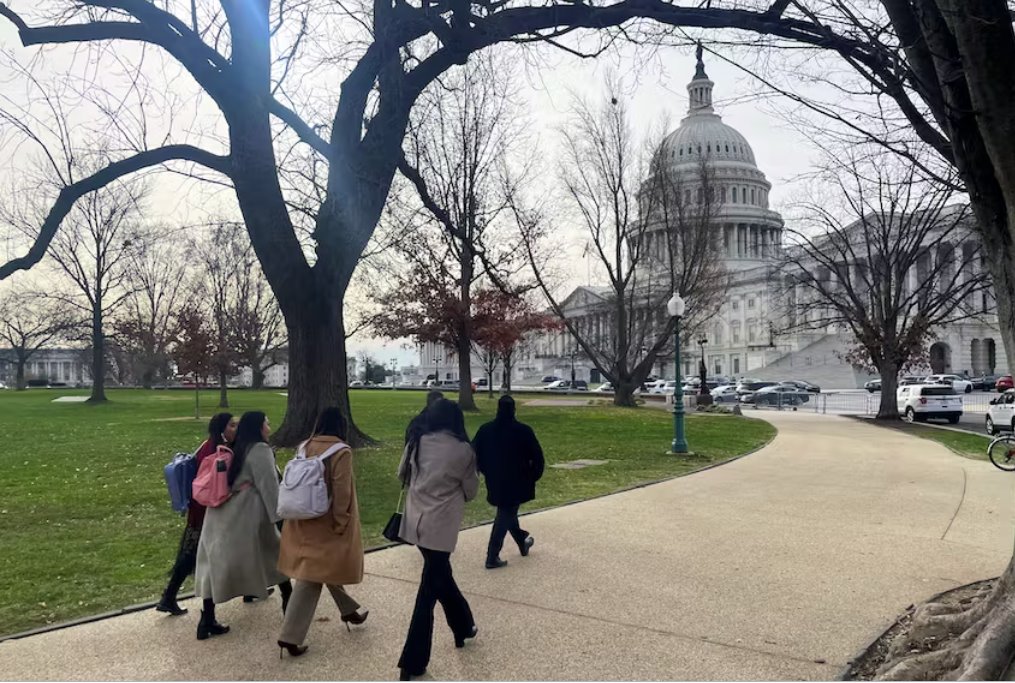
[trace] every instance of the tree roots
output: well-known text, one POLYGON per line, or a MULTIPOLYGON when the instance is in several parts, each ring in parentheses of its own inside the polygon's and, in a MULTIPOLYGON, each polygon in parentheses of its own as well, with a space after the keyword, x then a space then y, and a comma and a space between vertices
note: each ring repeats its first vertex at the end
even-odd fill
POLYGON ((875 677, 879 680, 996 680, 1004 674, 1015 652, 1015 597, 1010 589, 1010 576, 999 581, 983 585, 959 600, 945 596, 938 602, 927 603, 914 610, 908 631, 896 638, 875 677))

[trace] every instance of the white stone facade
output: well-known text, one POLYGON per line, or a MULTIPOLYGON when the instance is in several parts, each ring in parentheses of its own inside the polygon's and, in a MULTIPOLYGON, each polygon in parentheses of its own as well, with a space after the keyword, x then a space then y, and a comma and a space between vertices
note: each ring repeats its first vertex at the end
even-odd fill
MULTIPOLYGON (((686 204, 701 203, 700 170, 703 159, 709 168, 711 184, 717 194, 716 229, 721 231, 726 267, 734 277, 724 303, 701 336, 708 341, 702 346, 692 342, 682 355, 683 375, 695 375, 703 352, 708 374, 769 379, 797 379, 811 381, 827 388, 856 388, 870 376, 846 363, 841 356, 852 346, 849 334, 837 329, 782 334, 785 311, 774 273, 783 249, 781 216, 767 206, 771 185, 757 166, 749 142, 738 132, 723 122, 712 108, 712 84, 699 60, 695 77, 688 86, 690 109, 678 128, 663 141, 661 150, 668 172, 678 176, 686 204)), ((970 375, 1007 373, 1007 365, 989 294, 976 304, 982 312, 978 319, 954 324, 937 331, 929 370, 970 375)), ((542 336, 532 343, 526 359, 533 375, 569 367, 576 344, 566 331, 542 336)), ((579 286, 563 303, 564 314, 595 334, 609 334, 607 314, 596 307, 596 299, 608 294, 608 287, 579 286)), ((579 358, 577 376, 598 381, 598 373, 585 361, 579 358)), ((661 358, 655 373, 670 378, 674 377, 672 358, 661 358)), ((659 253, 667 247, 662 226, 647 239, 657 241, 659 253)), ((962 244, 952 245, 957 253, 962 244)))

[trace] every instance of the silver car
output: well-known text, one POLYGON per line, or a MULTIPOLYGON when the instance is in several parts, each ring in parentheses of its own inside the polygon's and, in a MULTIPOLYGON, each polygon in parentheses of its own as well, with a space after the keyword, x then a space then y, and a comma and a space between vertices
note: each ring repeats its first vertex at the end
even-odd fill
POLYGON ((988 435, 994 435, 1001 431, 1015 431, 1015 390, 1010 389, 991 401, 985 418, 985 429, 988 435))

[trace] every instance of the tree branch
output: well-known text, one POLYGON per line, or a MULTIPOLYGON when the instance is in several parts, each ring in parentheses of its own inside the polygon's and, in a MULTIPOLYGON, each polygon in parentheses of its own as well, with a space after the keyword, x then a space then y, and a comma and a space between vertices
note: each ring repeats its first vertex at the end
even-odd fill
POLYGON ((78 199, 91 192, 98 190, 127 175, 140 170, 175 160, 192 162, 230 176, 230 161, 228 157, 219 156, 190 145, 172 145, 142 152, 128 158, 114 162, 94 174, 62 188, 43 224, 33 244, 26 255, 14 259, 0 266, 0 281, 20 270, 28 270, 42 259, 63 221, 78 199))

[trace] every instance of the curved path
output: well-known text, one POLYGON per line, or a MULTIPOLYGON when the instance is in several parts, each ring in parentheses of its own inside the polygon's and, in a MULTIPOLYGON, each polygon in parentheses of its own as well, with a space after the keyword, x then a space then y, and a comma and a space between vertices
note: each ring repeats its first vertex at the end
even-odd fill
MULTIPOLYGON (((457 651, 439 615, 429 678, 478 680, 833 679, 851 657, 908 605, 943 590, 1000 573, 1012 551, 1014 479, 981 462, 962 459, 936 444, 843 418, 800 413, 764 413, 781 430, 776 440, 762 451, 728 465, 666 483, 529 516, 523 523, 538 540, 529 559, 505 552, 509 567, 487 572, 482 564, 489 526, 463 532, 454 560, 457 576, 475 611, 481 636, 457 651)), ((234 628, 230 634, 201 643, 194 640, 197 602, 186 617, 170 618, 148 611, 0 644, 0 677, 8 679, 271 679, 392 680, 421 565, 416 549, 401 547, 368 555, 366 581, 352 591, 372 611, 367 625, 347 634, 332 603, 323 602, 309 637, 310 652, 302 658, 279 660, 274 645, 280 621, 278 597, 254 606, 235 602, 219 608, 220 619, 234 628)))

